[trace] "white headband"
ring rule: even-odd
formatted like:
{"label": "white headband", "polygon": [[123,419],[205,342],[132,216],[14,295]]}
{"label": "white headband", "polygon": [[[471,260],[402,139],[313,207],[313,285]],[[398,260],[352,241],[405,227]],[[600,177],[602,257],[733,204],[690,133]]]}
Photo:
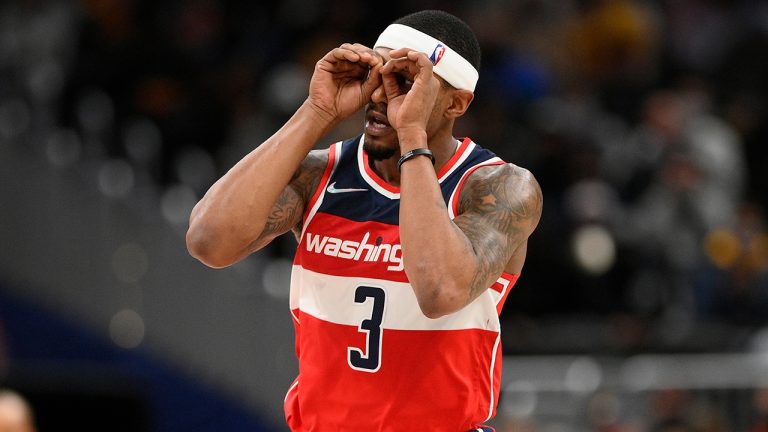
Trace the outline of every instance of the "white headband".
{"label": "white headband", "polygon": [[413,28],[400,24],[391,24],[380,34],[373,48],[380,47],[394,49],[409,48],[426,53],[434,65],[433,69],[434,73],[440,76],[455,88],[474,91],[479,76],[478,72],[466,59],[439,40],[427,34]]}

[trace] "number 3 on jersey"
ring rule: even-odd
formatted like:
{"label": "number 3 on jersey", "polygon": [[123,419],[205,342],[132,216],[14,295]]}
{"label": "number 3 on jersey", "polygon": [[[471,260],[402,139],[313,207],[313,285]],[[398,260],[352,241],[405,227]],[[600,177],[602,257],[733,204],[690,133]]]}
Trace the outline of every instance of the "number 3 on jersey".
{"label": "number 3 on jersey", "polygon": [[385,292],[382,288],[367,286],[358,286],[355,291],[355,296],[354,301],[361,304],[366,303],[369,298],[372,299],[372,311],[369,319],[363,319],[359,326],[359,331],[366,334],[366,343],[365,351],[355,347],[348,347],[348,362],[351,368],[361,371],[374,373],[378,371],[381,363],[382,327],[381,326],[384,312],[385,302]]}

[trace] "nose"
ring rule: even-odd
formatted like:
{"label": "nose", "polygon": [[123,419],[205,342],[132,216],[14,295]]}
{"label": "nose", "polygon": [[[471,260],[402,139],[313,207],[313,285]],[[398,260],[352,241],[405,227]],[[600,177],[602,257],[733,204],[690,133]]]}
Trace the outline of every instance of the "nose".
{"label": "nose", "polygon": [[386,95],[384,91],[383,84],[380,84],[373,92],[371,96],[371,101],[376,104],[384,104],[387,102]]}

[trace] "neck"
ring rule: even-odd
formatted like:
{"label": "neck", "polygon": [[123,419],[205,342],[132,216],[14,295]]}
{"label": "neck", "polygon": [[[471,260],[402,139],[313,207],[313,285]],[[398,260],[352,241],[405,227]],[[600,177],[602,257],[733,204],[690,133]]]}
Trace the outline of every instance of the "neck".
{"label": "neck", "polygon": [[[449,128],[448,133],[442,134],[438,137],[429,137],[427,147],[432,151],[435,158],[435,163],[434,168],[436,173],[447,163],[457,150],[458,146],[458,142],[452,135]],[[401,155],[402,151],[398,150],[393,156],[387,159],[374,161],[371,163],[371,167],[383,180],[392,185],[398,187],[400,186],[400,172],[397,167],[397,163]]]}

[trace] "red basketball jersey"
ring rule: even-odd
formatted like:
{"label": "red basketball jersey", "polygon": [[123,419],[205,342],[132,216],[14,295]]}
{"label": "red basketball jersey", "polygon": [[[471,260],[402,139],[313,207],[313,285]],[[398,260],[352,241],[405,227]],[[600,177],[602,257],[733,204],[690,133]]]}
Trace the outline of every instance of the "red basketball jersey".
{"label": "red basketball jersey", "polygon": [[[290,305],[296,332],[296,352],[299,362],[299,374],[284,399],[287,423],[293,431],[465,431],[475,428],[494,416],[498,398],[501,369],[500,328],[498,314],[518,275],[502,274],[496,283],[470,304],[455,313],[436,319],[423,316],[404,270],[399,235],[399,189],[384,182],[369,166],[361,137],[333,144],[329,149],[329,160],[321,182],[308,205],[292,271]],[[450,217],[457,214],[459,190],[467,177],[477,167],[504,163],[492,153],[465,138],[449,162],[437,174]]]}

